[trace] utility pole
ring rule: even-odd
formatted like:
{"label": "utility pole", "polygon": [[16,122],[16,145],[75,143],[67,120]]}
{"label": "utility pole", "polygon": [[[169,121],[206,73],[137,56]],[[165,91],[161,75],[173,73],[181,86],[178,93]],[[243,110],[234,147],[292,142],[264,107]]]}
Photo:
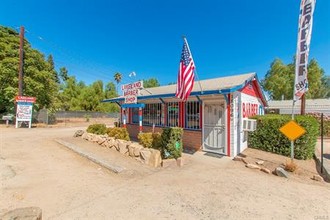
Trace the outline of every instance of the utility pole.
{"label": "utility pole", "polygon": [[19,80],[18,91],[18,95],[21,96],[23,95],[23,65],[24,51],[23,46],[24,48],[24,28],[22,25],[20,28],[20,39],[19,56]]}

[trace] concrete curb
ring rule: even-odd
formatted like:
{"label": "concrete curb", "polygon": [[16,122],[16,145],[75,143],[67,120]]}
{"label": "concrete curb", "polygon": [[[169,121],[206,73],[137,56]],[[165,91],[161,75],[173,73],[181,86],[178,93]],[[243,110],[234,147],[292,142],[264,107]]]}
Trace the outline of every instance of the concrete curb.
{"label": "concrete curb", "polygon": [[114,164],[112,164],[107,161],[106,161],[87,151],[85,151],[78,146],[73,144],[59,139],[55,139],[56,142],[66,147],[76,153],[80,155],[107,169],[115,173],[119,173],[125,170],[125,168]]}

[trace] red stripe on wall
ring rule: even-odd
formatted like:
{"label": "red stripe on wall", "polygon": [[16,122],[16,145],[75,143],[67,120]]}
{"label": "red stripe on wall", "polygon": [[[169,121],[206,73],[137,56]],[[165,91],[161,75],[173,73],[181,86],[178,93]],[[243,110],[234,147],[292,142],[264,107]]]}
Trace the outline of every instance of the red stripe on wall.
{"label": "red stripe on wall", "polygon": [[231,142],[230,137],[231,132],[230,134],[231,129],[230,126],[231,119],[230,112],[231,114],[230,110],[231,112],[230,103],[231,105],[230,101],[231,96],[232,95],[228,94],[227,112],[227,156],[231,157],[230,156],[230,146]]}

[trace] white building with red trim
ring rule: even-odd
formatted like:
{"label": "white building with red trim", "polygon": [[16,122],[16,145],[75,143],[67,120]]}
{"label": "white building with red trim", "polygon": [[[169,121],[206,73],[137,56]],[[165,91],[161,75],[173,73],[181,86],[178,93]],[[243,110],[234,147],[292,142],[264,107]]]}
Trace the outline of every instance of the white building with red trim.
{"label": "white building with red trim", "polygon": [[137,104],[124,104],[125,97],[121,97],[105,100],[103,102],[116,102],[121,108],[121,117],[122,125],[128,129],[130,136],[137,137],[139,132],[161,131],[162,127],[172,127],[176,126],[184,128],[183,141],[183,146],[188,149],[201,150],[231,156],[235,156],[247,148],[247,131],[254,127],[254,122],[248,119],[249,116],[264,114],[264,109],[267,103],[255,73],[248,73],[239,75],[196,81],[193,89],[187,101],[183,102],[175,97],[176,85],[170,85],[145,89],[141,89],[137,97]]}

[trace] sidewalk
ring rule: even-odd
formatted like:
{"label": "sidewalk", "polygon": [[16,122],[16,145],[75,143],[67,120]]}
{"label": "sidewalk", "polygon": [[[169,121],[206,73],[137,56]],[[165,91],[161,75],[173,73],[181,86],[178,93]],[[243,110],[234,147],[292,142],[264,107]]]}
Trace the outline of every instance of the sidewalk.
{"label": "sidewalk", "polygon": [[[328,138],[323,140],[323,175],[327,181],[330,181],[330,139]],[[317,142],[315,152],[315,156],[319,165],[321,166],[321,139],[318,139]]]}

